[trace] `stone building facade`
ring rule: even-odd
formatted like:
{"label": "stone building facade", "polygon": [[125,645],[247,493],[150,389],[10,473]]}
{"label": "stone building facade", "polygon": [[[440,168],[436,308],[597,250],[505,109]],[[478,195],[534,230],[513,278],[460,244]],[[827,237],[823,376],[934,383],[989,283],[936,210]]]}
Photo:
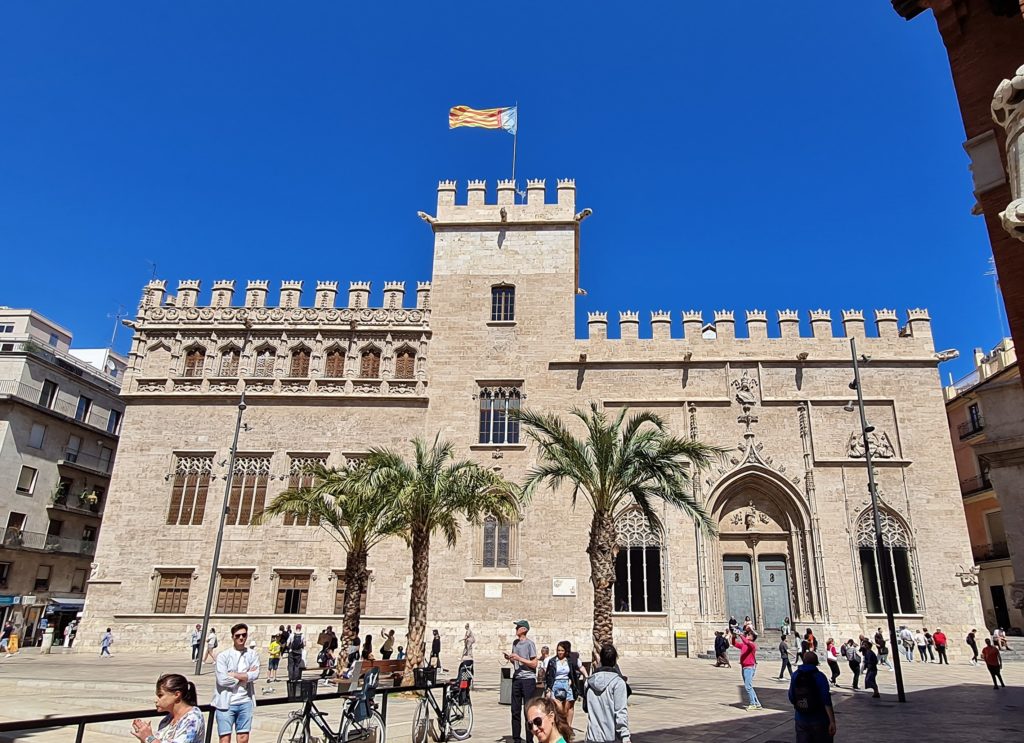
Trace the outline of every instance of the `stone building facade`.
{"label": "stone building facade", "polygon": [[[420,214],[434,235],[433,276],[407,301],[402,283],[385,283],[382,301],[373,302],[370,284],[354,282],[340,307],[334,282],[319,282],[311,301],[303,299],[301,282],[282,282],[278,302],[268,303],[268,282],[251,281],[238,301],[231,281],[216,282],[208,299],[196,281],[182,281],[173,299],[160,280],[147,285],[139,310],[124,393],[128,406],[105,528],[89,587],[85,633],[113,625],[126,645],[179,648],[203,608],[239,393],[246,402],[219,573],[214,627],[245,616],[261,638],[280,623],[337,624],[345,558],[339,547],[315,526],[285,522],[251,528],[249,515],[298,478],[301,464],[313,458],[338,466],[378,445],[409,451],[411,437],[443,435],[464,455],[521,482],[537,455],[507,411],[519,407],[564,412],[595,400],[609,410],[654,410],[674,432],[729,448],[727,457],[695,479],[695,491],[719,523],[720,536],[705,539],[679,514],[666,511],[664,532],[654,533],[636,513],[620,523],[615,628],[617,643],[629,653],[670,654],[675,631],[687,631],[691,655],[704,649],[731,612],[772,628],[785,618],[842,637],[883,624],[858,419],[851,406],[849,336],[871,357],[863,372],[888,549],[893,555],[902,621],[963,634],[981,617],[976,587],[965,587],[956,567],[971,561],[927,311],[911,309],[902,328],[892,310],[877,310],[870,335],[862,311],[843,312],[842,335],[835,336],[830,312],[779,312],[777,333],[770,334],[766,312],[748,311],[740,334],[733,312],[683,312],[681,333],[673,333],[674,314],[657,310],[641,338],[639,312],[620,312],[617,338],[609,338],[607,313],[590,313],[588,338],[574,337],[581,226],[590,211],[577,209],[575,182],[561,179],[551,200],[542,181],[529,181],[525,203],[517,203],[512,182],[498,182],[496,203],[486,203],[484,182],[470,181],[465,201],[457,204],[455,182],[440,182],[436,215]],[[540,642],[588,642],[592,610],[585,509],[571,510],[568,492],[541,492],[514,524],[467,525],[454,549],[437,545],[431,560],[429,626],[439,628],[449,649],[472,620],[481,655],[496,655],[512,638],[512,620],[528,616]],[[363,632],[405,625],[411,574],[409,552],[395,539],[373,550]]]}

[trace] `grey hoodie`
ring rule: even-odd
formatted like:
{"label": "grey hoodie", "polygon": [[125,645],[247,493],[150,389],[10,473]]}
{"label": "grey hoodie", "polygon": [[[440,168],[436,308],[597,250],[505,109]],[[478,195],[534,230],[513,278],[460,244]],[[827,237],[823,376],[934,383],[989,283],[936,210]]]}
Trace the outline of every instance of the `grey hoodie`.
{"label": "grey hoodie", "polygon": [[626,683],[620,675],[611,669],[599,668],[588,678],[586,694],[588,722],[585,740],[592,743],[612,743],[629,738]]}

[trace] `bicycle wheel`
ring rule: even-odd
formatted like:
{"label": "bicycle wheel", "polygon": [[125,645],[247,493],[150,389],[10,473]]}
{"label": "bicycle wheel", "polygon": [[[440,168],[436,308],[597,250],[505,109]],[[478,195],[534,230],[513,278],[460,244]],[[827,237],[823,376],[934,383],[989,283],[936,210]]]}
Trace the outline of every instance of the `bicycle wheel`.
{"label": "bicycle wheel", "polygon": [[427,743],[438,739],[434,724],[431,718],[430,708],[425,696],[417,706],[412,722],[411,743]]}
{"label": "bicycle wheel", "polygon": [[471,736],[473,724],[473,706],[468,702],[463,705],[450,698],[448,705],[448,714],[449,732],[452,738],[459,741],[465,740]]}
{"label": "bicycle wheel", "polygon": [[370,717],[365,720],[357,722],[350,717],[346,717],[343,723],[340,735],[340,743],[386,743],[386,726],[383,718],[379,712],[375,710]]}
{"label": "bicycle wheel", "polygon": [[278,743],[311,743],[311,737],[305,728],[303,716],[293,713],[280,732],[278,739]]}

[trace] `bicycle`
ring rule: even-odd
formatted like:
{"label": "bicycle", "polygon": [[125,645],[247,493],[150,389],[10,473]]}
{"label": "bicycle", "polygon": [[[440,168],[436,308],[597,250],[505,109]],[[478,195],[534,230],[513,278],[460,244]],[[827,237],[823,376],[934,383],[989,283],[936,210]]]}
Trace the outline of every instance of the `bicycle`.
{"label": "bicycle", "polygon": [[[457,678],[446,684],[441,706],[435,700],[431,688],[425,688],[413,718],[411,743],[427,743],[432,740],[437,741],[448,741],[449,737],[457,741],[463,741],[470,737],[473,724],[473,709],[470,698],[470,690],[473,677],[471,664],[464,661],[460,665]],[[431,711],[436,715],[438,723],[436,729],[431,717]]]}
{"label": "bicycle", "polygon": [[[319,710],[315,702],[318,679],[289,682],[289,687],[296,683],[303,708],[299,711],[293,711],[279,734],[278,743],[335,743],[345,743],[363,741],[367,743],[386,743],[386,725],[373,697],[378,683],[379,671],[371,668],[364,676],[362,686],[357,694],[349,699],[343,711],[338,732],[334,732],[325,718],[327,713]],[[323,738],[314,738],[310,728],[314,725],[323,734]]]}

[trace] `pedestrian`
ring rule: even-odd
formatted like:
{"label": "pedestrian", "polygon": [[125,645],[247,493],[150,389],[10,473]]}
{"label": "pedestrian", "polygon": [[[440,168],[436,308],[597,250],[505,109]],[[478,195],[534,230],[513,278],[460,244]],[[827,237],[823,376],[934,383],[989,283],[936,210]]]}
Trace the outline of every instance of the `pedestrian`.
{"label": "pedestrian", "polygon": [[113,643],[114,640],[110,626],[108,627],[103,635],[101,639],[101,646],[100,657],[112,657],[110,651],[110,647]]}
{"label": "pedestrian", "polygon": [[912,663],[914,658],[913,653],[915,642],[914,633],[904,625],[900,625],[899,638],[902,651],[908,662]]}
{"label": "pedestrian", "polygon": [[206,642],[206,650],[203,661],[211,661],[215,660],[216,655],[215,651],[219,643],[215,628],[211,627],[207,635]]}
{"label": "pedestrian", "polygon": [[826,644],[826,659],[831,673],[831,677],[830,681],[831,685],[838,686],[837,680],[841,673],[840,667],[838,663],[838,652],[833,638],[828,638]]}
{"label": "pedestrian", "polygon": [[149,722],[136,718],[132,724],[132,735],[142,743],[205,743],[205,718],[198,704],[195,684],[179,674],[172,674],[161,675],[156,684],[156,710],[165,714],[155,732]]}
{"label": "pedestrian", "polygon": [[305,640],[302,631],[302,625],[297,623],[294,632],[290,632],[289,640],[287,645],[288,659],[287,667],[288,669],[288,682],[295,682],[300,681],[304,667],[304,660]]}
{"label": "pedestrian", "polygon": [[948,665],[947,650],[947,636],[939,628],[932,636],[938,656],[938,663]]}
{"label": "pedestrian", "polygon": [[819,660],[817,654],[809,650],[803,657],[803,662],[792,676],[788,694],[789,699],[795,710],[794,717],[797,743],[832,743],[837,728],[828,681],[818,668]]}
{"label": "pedestrian", "polygon": [[[533,641],[527,637],[530,627],[528,620],[522,619],[515,622],[516,639],[513,643],[511,653],[503,653],[505,660],[513,664],[512,682],[511,713],[512,743],[522,743],[523,737],[521,733],[522,719],[529,711],[523,705],[534,696],[536,689],[537,650]],[[533,739],[530,718],[527,718],[525,737],[526,743],[531,743]]]}
{"label": "pedestrian", "polygon": [[848,640],[845,649],[845,655],[848,661],[849,666],[853,675],[852,689],[857,691],[861,669],[861,659],[859,651],[852,638]]}
{"label": "pedestrian", "polygon": [[394,652],[395,640],[395,632],[392,628],[386,634],[382,628],[381,634],[384,641],[380,649],[382,660],[389,660]]}
{"label": "pedestrian", "polygon": [[441,668],[440,656],[441,648],[441,638],[438,630],[434,628],[431,645],[431,650],[428,662],[429,665],[439,668]]}
{"label": "pedestrian", "polygon": [[755,630],[750,616],[745,616],[742,629],[744,633],[748,629]]}
{"label": "pedestrian", "polygon": [[727,634],[730,636],[736,633],[737,621],[734,616],[730,616],[728,624]]}
{"label": "pedestrian", "polygon": [[215,690],[211,704],[214,708],[220,743],[230,743],[234,731],[236,743],[248,743],[255,703],[255,692],[254,681],[259,677],[260,667],[258,654],[247,647],[248,626],[242,622],[231,627],[232,646],[219,653],[216,661]]}
{"label": "pedestrian", "polygon": [[373,636],[370,634],[366,634],[360,653],[360,660],[372,662],[375,658],[373,653],[372,644]]}
{"label": "pedestrian", "polygon": [[320,648],[317,658],[317,665],[321,670],[320,679],[325,682],[332,673],[337,663],[337,652],[339,645],[337,637],[333,630],[332,626],[328,625],[318,638]]}
{"label": "pedestrian", "polygon": [[573,739],[574,731],[567,721],[554,701],[546,697],[535,697],[528,701],[526,712],[528,729],[533,731],[538,743],[570,743]]}
{"label": "pedestrian", "polygon": [[975,667],[978,663],[978,647],[976,639],[977,629],[972,629],[968,634],[965,641],[967,645],[971,648],[973,655],[971,662]]}
{"label": "pedestrian", "polygon": [[781,660],[781,664],[780,673],[778,677],[779,681],[783,679],[783,675],[787,670],[792,679],[793,671],[789,655],[789,649],[787,641],[788,634],[783,634],[780,642],[778,648]]}
{"label": "pedestrian", "polygon": [[627,702],[628,694],[628,686],[618,670],[617,663],[618,654],[614,646],[606,643],[599,649],[599,666],[593,670],[586,683],[584,708],[588,715],[585,739],[589,743],[630,743]]}
{"label": "pedestrian", "polygon": [[928,628],[924,628],[923,632],[926,644],[926,649],[928,656],[928,662],[935,663],[934,644],[935,646],[933,634],[928,631]]}
{"label": "pedestrian", "polygon": [[999,650],[1010,650],[1006,637],[1006,633],[1004,629],[1000,627],[996,630],[996,634],[998,638],[998,642],[997,644]]}
{"label": "pedestrian", "polygon": [[551,695],[571,726],[573,721],[575,701],[577,696],[583,689],[582,683],[587,677],[586,671],[580,662],[579,653],[572,651],[570,641],[564,640],[556,644],[556,655],[550,659],[546,665],[545,678],[545,687],[550,691]]}
{"label": "pedestrian", "polygon": [[985,638],[986,646],[982,651],[982,656],[993,681],[993,688],[998,689],[1000,684],[1005,689],[1005,683],[1001,676],[1002,661],[1000,651],[992,642],[989,638]]}
{"label": "pedestrian", "polygon": [[716,667],[720,667],[724,666],[731,669],[731,664],[727,655],[729,644],[722,631],[716,631],[715,634],[714,648],[716,656]]}
{"label": "pedestrian", "polygon": [[788,635],[792,632],[791,620],[787,615],[784,619],[780,628],[781,635]]}
{"label": "pedestrian", "polygon": [[278,636],[279,634],[279,641],[283,650],[288,647],[290,638],[292,633],[291,625],[288,625],[287,630],[284,625],[279,625]]}
{"label": "pedestrian", "polygon": [[542,690],[547,690],[546,677],[547,665],[550,660],[550,653],[549,646],[545,645],[541,647],[537,668],[537,679],[538,687]]}
{"label": "pedestrian", "polygon": [[463,640],[464,645],[462,655],[462,662],[469,662],[471,669],[474,657],[473,653],[476,640],[475,636],[470,627],[470,623],[466,623],[465,628],[465,632]]}
{"label": "pedestrian", "polygon": [[919,655],[919,662],[927,662],[926,654],[927,650],[927,643],[925,639],[923,631],[918,631],[914,633],[914,642],[917,647]]}
{"label": "pedestrian", "polygon": [[190,634],[190,642],[192,654],[191,660],[194,662],[198,659],[202,645],[202,636],[201,625],[197,623],[191,631]]}
{"label": "pedestrian", "polygon": [[818,644],[817,640],[815,637],[811,628],[807,628],[804,638],[808,644],[808,649],[817,652]]}
{"label": "pedestrian", "polygon": [[396,660],[403,660],[407,657],[403,646],[398,646]]}
{"label": "pedestrian", "polygon": [[14,626],[10,621],[6,621],[3,626],[2,633],[0,633],[0,651],[7,653],[7,657],[11,657],[10,648],[11,637],[14,631]]}
{"label": "pedestrian", "polygon": [[741,670],[748,701],[747,710],[758,710],[762,708],[753,686],[753,682],[756,671],[756,654],[757,650],[756,635],[752,629],[747,629],[742,638],[732,635],[732,643],[740,652],[740,660]]}
{"label": "pedestrian", "polygon": [[268,648],[268,684],[272,684],[276,682],[282,652],[282,648],[279,634],[276,634],[271,637]]}
{"label": "pedestrian", "polygon": [[877,682],[878,657],[872,649],[872,643],[866,639],[861,649],[863,659],[864,677],[864,690],[873,689],[873,698],[880,698]]}
{"label": "pedestrian", "polygon": [[886,642],[880,626],[876,631],[874,638],[875,647],[877,648],[877,653],[880,664],[885,666],[892,671],[892,667],[888,660],[889,650],[888,646]]}

